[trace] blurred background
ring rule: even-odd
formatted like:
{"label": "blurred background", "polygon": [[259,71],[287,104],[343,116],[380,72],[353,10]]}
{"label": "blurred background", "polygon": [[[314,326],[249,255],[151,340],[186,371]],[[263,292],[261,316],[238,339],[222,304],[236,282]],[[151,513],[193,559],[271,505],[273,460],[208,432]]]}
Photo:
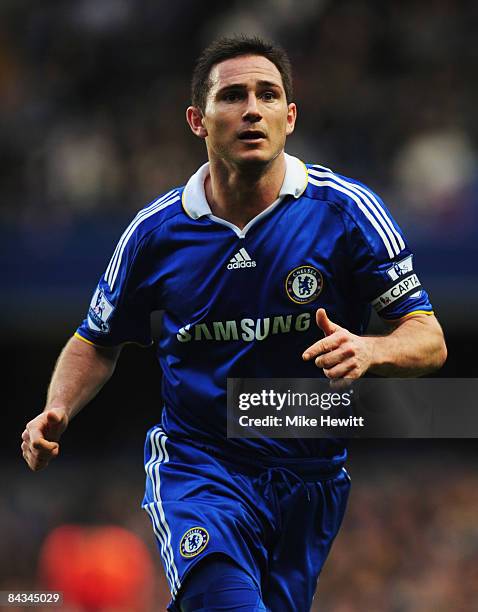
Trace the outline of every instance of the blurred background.
{"label": "blurred background", "polygon": [[[97,584],[96,596],[79,595],[69,610],[162,610],[168,598],[149,524],[139,507],[143,490],[142,445],[147,428],[159,420],[160,373],[152,350],[126,348],[114,378],[65,435],[61,458],[44,473],[30,474],[21,462],[19,447],[23,424],[42,409],[47,383],[58,352],[84,316],[94,288],[121,233],[136,211],[162,192],[183,183],[205,159],[204,144],[193,137],[184,119],[193,62],[203,47],[218,35],[245,32],[272,38],[287,48],[293,64],[299,117],[295,134],[288,140],[288,152],[364,182],[383,197],[411,243],[419,273],[445,329],[450,356],[439,376],[477,378],[478,306],[478,3],[455,0],[354,1],[304,0],[220,1],[102,0],[0,0],[0,249],[3,273],[0,293],[2,378],[6,401],[0,473],[0,589],[33,589],[51,585],[51,563],[70,563],[79,574],[63,578]],[[354,485],[345,522],[319,583],[317,599],[322,612],[442,612],[478,609],[478,450],[474,439],[463,440],[354,440],[349,465]],[[97,566],[86,568],[91,542],[101,525],[106,558],[116,559],[108,579]],[[122,602],[108,599],[112,582],[129,585]],[[136,570],[124,551],[138,550]]]}

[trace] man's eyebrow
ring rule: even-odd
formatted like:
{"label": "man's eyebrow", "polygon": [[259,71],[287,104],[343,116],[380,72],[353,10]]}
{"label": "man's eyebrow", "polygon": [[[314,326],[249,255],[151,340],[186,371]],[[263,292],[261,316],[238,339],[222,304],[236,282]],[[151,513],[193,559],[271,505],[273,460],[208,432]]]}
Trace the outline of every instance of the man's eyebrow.
{"label": "man's eyebrow", "polygon": [[[246,89],[247,85],[243,83],[232,83],[218,89],[216,93],[219,94],[227,91],[232,90]],[[272,88],[281,89],[281,84],[265,80],[261,80],[256,83],[261,87],[268,87]]]}
{"label": "man's eyebrow", "polygon": [[262,81],[258,81],[258,85],[265,87],[281,88],[281,84],[276,82],[273,82],[265,80],[260,80]]}

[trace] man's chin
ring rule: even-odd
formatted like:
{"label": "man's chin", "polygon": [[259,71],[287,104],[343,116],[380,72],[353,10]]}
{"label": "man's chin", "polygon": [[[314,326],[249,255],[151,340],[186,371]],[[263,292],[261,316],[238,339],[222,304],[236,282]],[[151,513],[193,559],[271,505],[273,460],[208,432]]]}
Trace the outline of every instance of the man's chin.
{"label": "man's chin", "polygon": [[258,149],[254,149],[256,150],[252,150],[241,152],[239,155],[235,156],[235,163],[240,167],[262,167],[266,166],[272,162],[277,156],[277,155],[269,151],[265,151]]}

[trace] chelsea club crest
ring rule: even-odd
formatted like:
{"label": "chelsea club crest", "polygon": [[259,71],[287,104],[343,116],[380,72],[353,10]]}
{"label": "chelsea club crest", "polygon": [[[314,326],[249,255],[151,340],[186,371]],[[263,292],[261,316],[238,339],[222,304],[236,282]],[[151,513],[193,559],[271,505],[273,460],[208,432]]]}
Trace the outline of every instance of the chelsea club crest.
{"label": "chelsea club crest", "polygon": [[180,554],[186,558],[191,558],[201,553],[207,545],[209,541],[209,534],[207,530],[201,527],[193,527],[186,532],[182,537],[180,543]]}
{"label": "chelsea club crest", "polygon": [[323,278],[321,272],[312,266],[307,265],[303,265],[293,269],[287,276],[285,286],[288,297],[294,302],[299,304],[303,304],[311,302],[317,298],[321,292],[323,287]]}

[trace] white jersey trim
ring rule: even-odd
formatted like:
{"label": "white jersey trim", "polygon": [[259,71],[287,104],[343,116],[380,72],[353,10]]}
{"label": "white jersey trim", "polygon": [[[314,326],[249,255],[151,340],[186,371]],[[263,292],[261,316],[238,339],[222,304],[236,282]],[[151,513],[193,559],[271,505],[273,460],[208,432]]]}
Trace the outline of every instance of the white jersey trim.
{"label": "white jersey trim", "polygon": [[[391,259],[400,253],[405,249],[405,243],[402,237],[393,224],[389,216],[374,194],[363,187],[338,176],[328,169],[316,170],[310,167],[309,172],[309,181],[320,186],[332,187],[350,196],[372,224],[382,239],[384,244]],[[310,179],[311,175],[325,179],[331,179],[337,183],[330,184],[326,181],[316,182]],[[355,195],[348,193],[339,187],[339,185],[344,187]],[[373,214],[373,220],[368,211]],[[356,199],[359,198],[360,202]]]}
{"label": "white jersey trim", "polygon": [[352,199],[370,222],[380,236],[390,258],[392,259],[401,252],[397,247],[392,246],[390,241],[388,232],[384,228],[371,213],[364,200],[362,195],[329,180],[322,180],[324,181],[313,179],[309,170],[309,182],[320,187],[330,187],[345,194]]}
{"label": "white jersey trim", "polygon": [[[185,212],[193,219],[197,219],[203,216],[207,216],[216,221],[218,218],[213,215],[205,194],[204,182],[209,173],[210,164],[208,162],[199,168],[195,174],[190,177],[184,189],[182,196],[182,201]],[[291,195],[297,199],[302,195],[307,186],[308,169],[301,160],[284,152],[286,170],[283,182],[279,192],[279,197],[287,195]]]}
{"label": "white jersey trim", "polygon": [[340,184],[344,186],[361,196],[372,211],[387,233],[395,249],[399,249],[396,254],[405,249],[405,244],[402,237],[395,227],[388,214],[372,192],[364,187],[353,182],[340,177],[327,168],[323,168],[319,171],[314,168],[310,170],[310,174],[322,178],[331,178]]}
{"label": "white jersey trim", "polygon": [[136,229],[143,221],[165,208],[169,206],[180,199],[178,192],[173,190],[160,198],[144,209],[139,212],[124,232],[119,241],[105,272],[104,277],[110,289],[113,290],[120,266],[125,248],[129,240]]}

